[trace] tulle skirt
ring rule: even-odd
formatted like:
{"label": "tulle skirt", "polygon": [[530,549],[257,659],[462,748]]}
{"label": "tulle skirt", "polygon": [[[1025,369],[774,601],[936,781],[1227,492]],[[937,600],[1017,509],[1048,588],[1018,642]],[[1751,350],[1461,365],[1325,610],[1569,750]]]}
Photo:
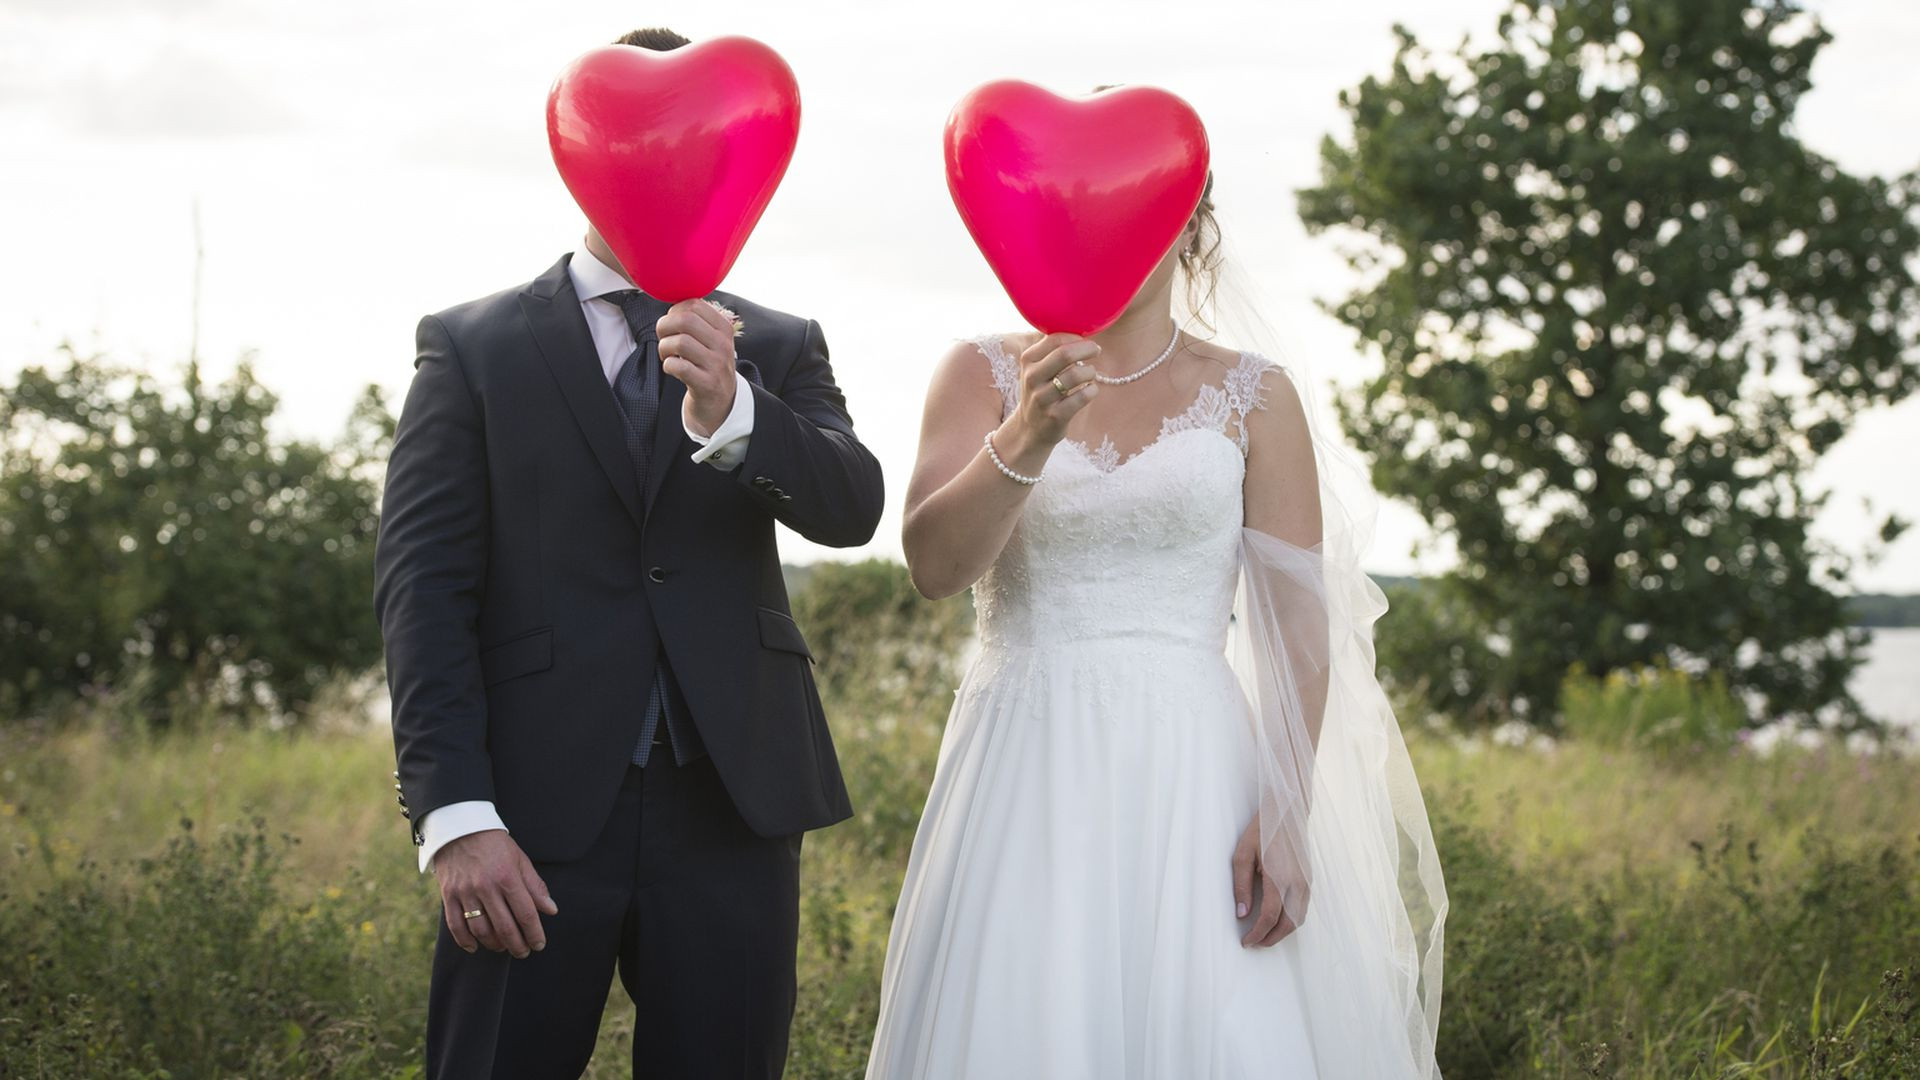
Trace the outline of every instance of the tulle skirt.
{"label": "tulle skirt", "polygon": [[1229,858],[1259,805],[1253,741],[1242,691],[1221,649],[1157,639],[1105,640],[1034,646],[988,645],[958,690],[891,931],[869,1078],[892,1080],[1059,1078],[1134,1080],[1317,1076],[1305,1010],[1311,991],[1299,952],[1315,920],[1272,949],[1242,947],[1240,938],[1252,921],[1236,919]]}

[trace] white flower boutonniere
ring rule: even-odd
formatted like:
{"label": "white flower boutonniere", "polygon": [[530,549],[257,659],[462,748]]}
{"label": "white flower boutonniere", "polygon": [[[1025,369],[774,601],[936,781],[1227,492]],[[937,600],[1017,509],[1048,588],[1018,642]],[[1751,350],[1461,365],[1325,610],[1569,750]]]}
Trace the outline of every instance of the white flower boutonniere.
{"label": "white flower boutonniere", "polygon": [[744,323],[734,312],[725,306],[710,300],[707,302],[727,320],[733,328],[733,337],[738,338],[744,333]]}

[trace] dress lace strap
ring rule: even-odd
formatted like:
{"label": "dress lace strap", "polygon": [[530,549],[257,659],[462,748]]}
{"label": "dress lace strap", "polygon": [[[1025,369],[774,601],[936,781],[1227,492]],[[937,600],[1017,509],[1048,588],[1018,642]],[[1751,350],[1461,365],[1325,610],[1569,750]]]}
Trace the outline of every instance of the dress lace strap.
{"label": "dress lace strap", "polygon": [[1270,371],[1282,370],[1274,362],[1254,352],[1242,352],[1238,363],[1223,380],[1222,387],[1231,423],[1230,431],[1243,456],[1249,452],[1249,437],[1245,421],[1252,412],[1266,409],[1265,377]]}
{"label": "dress lace strap", "polygon": [[993,382],[1001,394],[1003,403],[1003,417],[1012,413],[1018,402],[1018,362],[1006,349],[1003,338],[998,334],[978,336],[969,340],[988,361]]}

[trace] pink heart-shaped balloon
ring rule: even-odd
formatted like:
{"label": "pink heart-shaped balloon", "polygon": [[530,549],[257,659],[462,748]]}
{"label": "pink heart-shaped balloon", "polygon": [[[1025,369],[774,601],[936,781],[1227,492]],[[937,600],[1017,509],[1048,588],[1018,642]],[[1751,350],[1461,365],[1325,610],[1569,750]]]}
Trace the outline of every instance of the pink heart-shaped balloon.
{"label": "pink heart-shaped balloon", "polygon": [[944,143],[949,190],[969,232],[1022,315],[1044,333],[1097,334],[1120,316],[1184,228],[1203,195],[1209,162],[1207,135],[1196,112],[1178,96],[1149,86],[1124,87],[1070,100],[1023,81],[1003,80],[979,86],[960,101],[947,121]]}
{"label": "pink heart-shaped balloon", "polygon": [[792,70],[770,47],[745,37],[722,37],[663,53],[622,44],[597,47],[575,60],[556,78],[547,102],[547,128],[554,161],[569,191],[638,287],[659,299],[673,302],[709,294],[727,274],[783,176],[793,154],[799,127],[799,93]]}

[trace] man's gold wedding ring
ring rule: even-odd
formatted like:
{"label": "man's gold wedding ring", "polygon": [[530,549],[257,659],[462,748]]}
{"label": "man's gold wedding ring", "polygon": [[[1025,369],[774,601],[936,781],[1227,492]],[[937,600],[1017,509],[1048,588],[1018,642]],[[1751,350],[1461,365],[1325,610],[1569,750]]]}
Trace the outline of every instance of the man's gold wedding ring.
{"label": "man's gold wedding ring", "polygon": [[464,919],[470,920],[483,915],[484,911],[476,909],[477,910],[465,911],[462,914]]}

